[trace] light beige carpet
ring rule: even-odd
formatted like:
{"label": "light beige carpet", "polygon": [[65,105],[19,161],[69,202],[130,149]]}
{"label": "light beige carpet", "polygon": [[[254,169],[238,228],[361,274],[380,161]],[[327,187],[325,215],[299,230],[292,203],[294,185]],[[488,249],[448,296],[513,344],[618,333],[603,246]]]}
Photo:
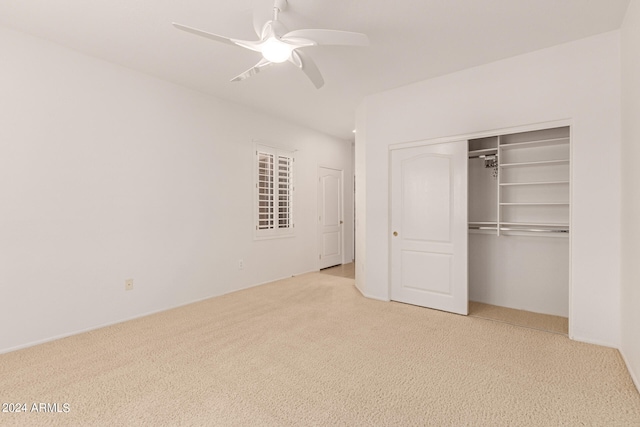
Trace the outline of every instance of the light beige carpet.
{"label": "light beige carpet", "polygon": [[321,274],[327,274],[335,276],[340,277],[355,279],[355,263],[351,261],[351,263],[339,265],[334,267],[327,268],[320,271]]}
{"label": "light beige carpet", "polygon": [[9,402],[69,404],[69,413],[0,413],[1,425],[153,426],[194,425],[209,426],[304,425],[392,426],[424,425],[451,426],[640,426],[640,398],[617,350],[570,341],[564,336],[396,303],[388,303],[362,298],[351,280],[317,273],[311,273],[0,356],[0,401]]}
{"label": "light beige carpet", "polygon": [[564,317],[542,314],[521,310],[514,309],[476,302],[469,300],[469,315],[471,316],[508,323],[519,326],[550,332],[568,335],[568,319]]}

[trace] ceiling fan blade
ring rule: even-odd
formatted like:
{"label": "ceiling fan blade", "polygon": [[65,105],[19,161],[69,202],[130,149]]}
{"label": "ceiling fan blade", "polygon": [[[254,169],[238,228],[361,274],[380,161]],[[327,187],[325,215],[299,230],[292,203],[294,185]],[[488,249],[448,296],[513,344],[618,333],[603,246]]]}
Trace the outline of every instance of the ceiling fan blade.
{"label": "ceiling fan blade", "polygon": [[204,37],[224,43],[233,45],[237,44],[230,38],[203,31],[198,29],[187,26],[173,22],[173,26],[181,30],[197,35]]}
{"label": "ceiling fan blade", "polygon": [[271,65],[271,62],[263,58],[257,63],[257,64],[248,70],[235,77],[231,80],[232,82],[244,80],[260,72],[262,68]]}
{"label": "ceiling fan blade", "polygon": [[262,38],[262,34],[265,23],[273,19],[273,10],[274,4],[273,0],[252,0],[252,22],[254,30],[258,37],[258,38]]}
{"label": "ceiling fan blade", "polygon": [[264,23],[261,23],[254,13],[253,22],[253,26],[254,30],[258,37],[262,38],[262,29],[264,25]]}
{"label": "ceiling fan blade", "polygon": [[263,28],[266,22],[270,19],[267,14],[266,18],[265,20],[265,16],[261,16],[257,11],[254,7],[252,21],[254,30],[258,37],[262,39],[262,36]]}
{"label": "ceiling fan blade", "polygon": [[229,38],[211,33],[191,27],[180,24],[174,22],[173,26],[179,29],[193,34],[211,39],[223,43],[242,47],[259,52],[258,42],[247,41]]}
{"label": "ceiling fan blade", "polygon": [[336,45],[359,46],[365,46],[369,45],[369,39],[365,34],[345,31],[320,29],[302,29],[291,31],[282,36],[282,40],[296,44],[315,45]]}
{"label": "ceiling fan blade", "polygon": [[324,80],[319,70],[316,65],[307,55],[300,51],[294,50],[291,57],[290,61],[304,72],[318,90],[320,88],[324,85]]}

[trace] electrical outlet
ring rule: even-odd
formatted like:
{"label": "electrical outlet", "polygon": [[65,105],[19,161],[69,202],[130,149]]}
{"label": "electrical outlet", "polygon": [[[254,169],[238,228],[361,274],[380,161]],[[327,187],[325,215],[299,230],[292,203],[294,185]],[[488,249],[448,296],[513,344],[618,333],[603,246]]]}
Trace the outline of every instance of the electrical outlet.
{"label": "electrical outlet", "polygon": [[125,290],[128,291],[133,290],[133,279],[127,279],[125,282]]}
{"label": "electrical outlet", "polygon": [[241,258],[238,262],[238,268],[239,270],[243,270],[244,264],[242,259]]}

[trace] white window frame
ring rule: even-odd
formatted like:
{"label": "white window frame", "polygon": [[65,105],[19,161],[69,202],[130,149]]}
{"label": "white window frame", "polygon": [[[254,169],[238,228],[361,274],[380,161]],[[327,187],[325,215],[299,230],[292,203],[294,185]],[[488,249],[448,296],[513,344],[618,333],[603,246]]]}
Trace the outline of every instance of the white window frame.
{"label": "white window frame", "polygon": [[[290,237],[294,235],[295,228],[293,212],[293,202],[294,186],[293,182],[295,158],[293,151],[260,144],[256,144],[254,154],[254,175],[255,188],[254,199],[254,226],[256,239],[264,239]],[[270,159],[266,164],[264,159]]]}

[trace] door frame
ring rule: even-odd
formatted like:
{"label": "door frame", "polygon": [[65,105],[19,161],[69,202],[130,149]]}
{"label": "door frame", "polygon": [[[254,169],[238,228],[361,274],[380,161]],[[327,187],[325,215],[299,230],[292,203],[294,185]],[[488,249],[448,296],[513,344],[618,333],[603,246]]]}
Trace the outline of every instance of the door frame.
{"label": "door frame", "polygon": [[[391,222],[392,178],[391,169],[392,163],[391,154],[393,150],[445,143],[513,133],[526,132],[566,126],[570,128],[569,151],[570,164],[569,203],[569,223],[571,228],[573,221],[573,214],[574,202],[573,198],[574,176],[574,132],[575,126],[572,119],[562,119],[560,120],[550,121],[518,126],[500,128],[457,135],[441,137],[423,140],[414,140],[389,144],[387,156],[388,164],[388,222],[387,226],[388,246],[388,278],[387,301],[391,301],[391,240],[392,226]],[[569,281],[568,286],[569,298],[568,337],[574,340],[573,321],[574,312],[573,305],[573,261],[572,257],[573,251],[573,233],[569,233]]]}
{"label": "door frame", "polygon": [[[344,191],[344,169],[338,168],[336,167],[319,164],[317,168],[316,195],[316,218],[319,218],[321,212],[320,209],[320,189],[321,169],[329,169],[335,171],[340,172],[341,187],[340,188],[340,213],[342,224],[340,224],[341,228],[340,238],[341,258],[341,264],[345,263],[344,231],[344,202],[345,198]],[[321,251],[322,239],[321,230],[321,225],[319,220],[316,220],[316,246],[320,255]],[[320,259],[319,256],[316,260],[316,270],[320,271]]]}

